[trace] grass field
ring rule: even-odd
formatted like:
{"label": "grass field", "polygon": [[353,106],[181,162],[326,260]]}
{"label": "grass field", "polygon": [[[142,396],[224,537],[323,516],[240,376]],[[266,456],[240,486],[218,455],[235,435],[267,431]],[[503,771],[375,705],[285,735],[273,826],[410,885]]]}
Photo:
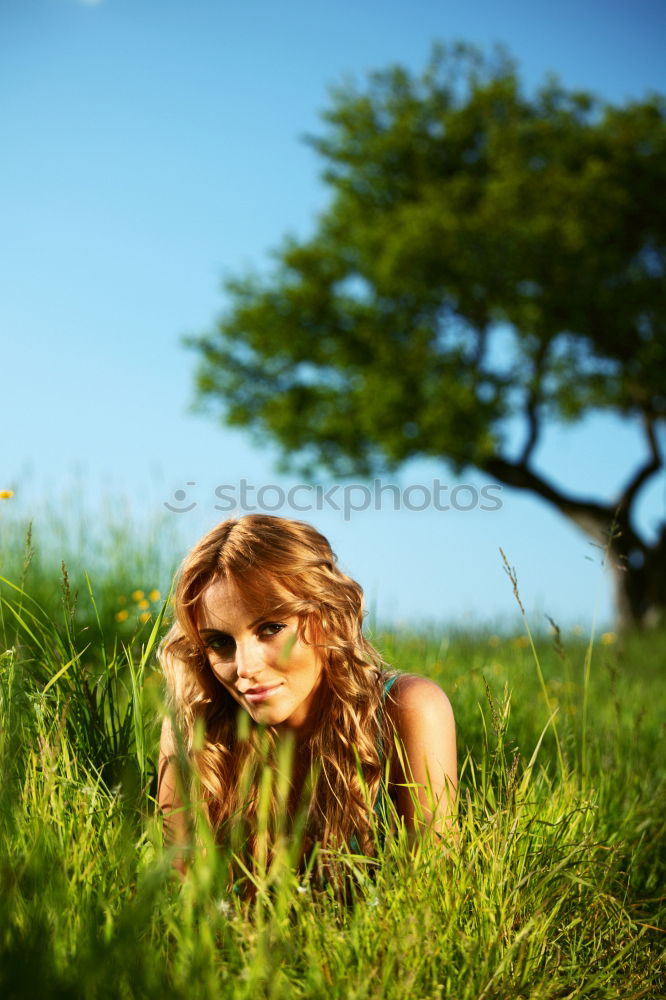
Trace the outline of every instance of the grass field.
{"label": "grass field", "polygon": [[154,654],[170,570],[157,548],[119,536],[97,560],[90,579],[81,553],[69,550],[64,574],[53,545],[47,551],[5,522],[3,529],[0,688],[0,997],[344,998],[454,998],[458,1000],[661,997],[665,996],[666,768],[664,761],[664,634],[638,637],[563,635],[473,635],[444,630],[418,634],[383,632],[372,637],[393,667],[435,678],[451,696],[457,720],[460,767],[459,846],[445,856],[426,840],[410,851],[403,837],[388,837],[377,863],[343,857],[359,890],[346,906],[289,869],[287,850],[258,880],[254,901],[227,894],[225,859],[203,847],[183,884],[172,870],[154,807],[156,757],[163,689]]}

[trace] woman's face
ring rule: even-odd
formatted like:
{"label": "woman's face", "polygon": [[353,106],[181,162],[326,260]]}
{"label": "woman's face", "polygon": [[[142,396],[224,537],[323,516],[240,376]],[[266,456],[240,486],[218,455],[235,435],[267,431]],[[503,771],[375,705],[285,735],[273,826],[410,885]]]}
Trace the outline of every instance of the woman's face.
{"label": "woman's face", "polygon": [[303,643],[298,636],[298,619],[293,617],[276,620],[266,617],[258,617],[246,607],[236,587],[223,579],[217,579],[204,590],[198,626],[212,671],[231,696],[260,724],[299,730],[305,726],[322,680],[322,666],[319,656],[314,648]]}

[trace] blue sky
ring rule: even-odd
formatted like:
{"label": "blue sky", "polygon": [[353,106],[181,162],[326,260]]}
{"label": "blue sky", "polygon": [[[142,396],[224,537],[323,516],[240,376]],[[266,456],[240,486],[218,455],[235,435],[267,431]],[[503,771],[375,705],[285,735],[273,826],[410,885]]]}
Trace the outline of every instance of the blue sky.
{"label": "blue sky", "polygon": [[[529,89],[554,70],[566,86],[588,89],[616,103],[664,88],[666,10],[660,2],[466,3],[382,0],[354,3],[182,0],[5,0],[0,8],[0,118],[5,151],[0,164],[0,325],[3,341],[0,381],[5,419],[0,488],[13,488],[12,511],[24,517],[79,490],[93,515],[102,497],[127,497],[137,523],[166,517],[179,536],[174,557],[223,515],[214,509],[216,485],[293,486],[297,479],[275,475],[275,452],[189,411],[195,357],[182,346],[181,337],[209,329],[224,307],[221,278],[249,267],[265,268],[285,233],[307,236],[327,196],[318,176],[322,166],[301,136],[317,131],[330,86],[397,61],[420,70],[435,40],[507,45]],[[515,604],[498,552],[500,545],[517,568],[523,599],[536,626],[547,612],[563,623],[607,621],[611,593],[588,539],[534,499],[504,489],[501,509],[492,511],[360,511],[347,518],[331,509],[302,514],[329,535],[344,567],[362,582],[378,617],[398,621],[498,621],[514,614]],[[594,418],[574,429],[552,428],[537,458],[540,469],[571,490],[606,499],[644,456],[639,433],[615,420]],[[485,484],[476,474],[456,479],[443,463],[412,462],[395,481],[401,485]],[[643,493],[639,521],[648,534],[664,515],[665,485],[662,476]],[[188,513],[169,513],[177,490],[185,490]]]}

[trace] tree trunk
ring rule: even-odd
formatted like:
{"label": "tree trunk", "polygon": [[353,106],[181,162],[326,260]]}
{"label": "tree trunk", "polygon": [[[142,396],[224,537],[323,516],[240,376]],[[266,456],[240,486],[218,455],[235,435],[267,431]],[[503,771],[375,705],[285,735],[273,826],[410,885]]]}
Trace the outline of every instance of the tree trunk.
{"label": "tree trunk", "polygon": [[524,463],[511,463],[496,457],[485,463],[484,471],[509,486],[533,492],[556,508],[590,537],[604,553],[604,564],[610,568],[614,578],[616,625],[617,630],[651,628],[666,620],[666,524],[662,525],[659,539],[652,546],[644,542],[632,527],[630,517],[632,503],[638,490],[626,491],[617,504],[603,505],[591,500],[583,500],[567,495],[534,473]]}
{"label": "tree trunk", "polygon": [[623,630],[634,628],[654,628],[666,619],[666,530],[662,528],[662,533],[656,544],[627,552],[625,546],[615,544],[610,553],[612,561],[611,566],[614,575],[617,628]]}

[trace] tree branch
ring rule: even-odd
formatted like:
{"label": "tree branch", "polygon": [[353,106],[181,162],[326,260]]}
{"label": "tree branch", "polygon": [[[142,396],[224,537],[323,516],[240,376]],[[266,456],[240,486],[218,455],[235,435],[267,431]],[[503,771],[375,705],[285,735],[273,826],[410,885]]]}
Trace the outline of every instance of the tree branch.
{"label": "tree branch", "polygon": [[487,341],[487,325],[485,322],[475,326],[475,331],[477,334],[477,344],[476,349],[471,359],[471,363],[478,372],[483,362],[486,351]]}
{"label": "tree branch", "polygon": [[526,468],[538,442],[541,427],[538,416],[537,399],[534,391],[530,391],[530,396],[526,405],[526,414],[529,431],[527,439],[518,464]]}
{"label": "tree branch", "polygon": [[550,348],[550,341],[546,340],[539,345],[534,361],[534,373],[525,407],[528,429],[528,436],[518,464],[526,467],[537,445],[541,429],[541,425],[538,414],[538,406],[540,398],[541,382],[545,360]]}
{"label": "tree branch", "polygon": [[655,433],[654,422],[648,415],[644,414],[644,428],[650,452],[650,457],[627,484],[620,497],[618,507],[628,514],[637,494],[647,480],[663,466],[663,461]]}
{"label": "tree branch", "polygon": [[[547,480],[537,474],[524,463],[520,462],[512,463],[499,456],[492,456],[481,466],[484,471],[506,485],[515,488],[529,491],[544,499],[588,534],[601,546],[606,547],[609,543],[609,533],[613,525],[618,523],[615,504],[601,504],[591,499],[577,498],[559,489]],[[644,550],[645,544],[629,525],[625,518],[620,518],[620,527],[623,549],[629,547]]]}

